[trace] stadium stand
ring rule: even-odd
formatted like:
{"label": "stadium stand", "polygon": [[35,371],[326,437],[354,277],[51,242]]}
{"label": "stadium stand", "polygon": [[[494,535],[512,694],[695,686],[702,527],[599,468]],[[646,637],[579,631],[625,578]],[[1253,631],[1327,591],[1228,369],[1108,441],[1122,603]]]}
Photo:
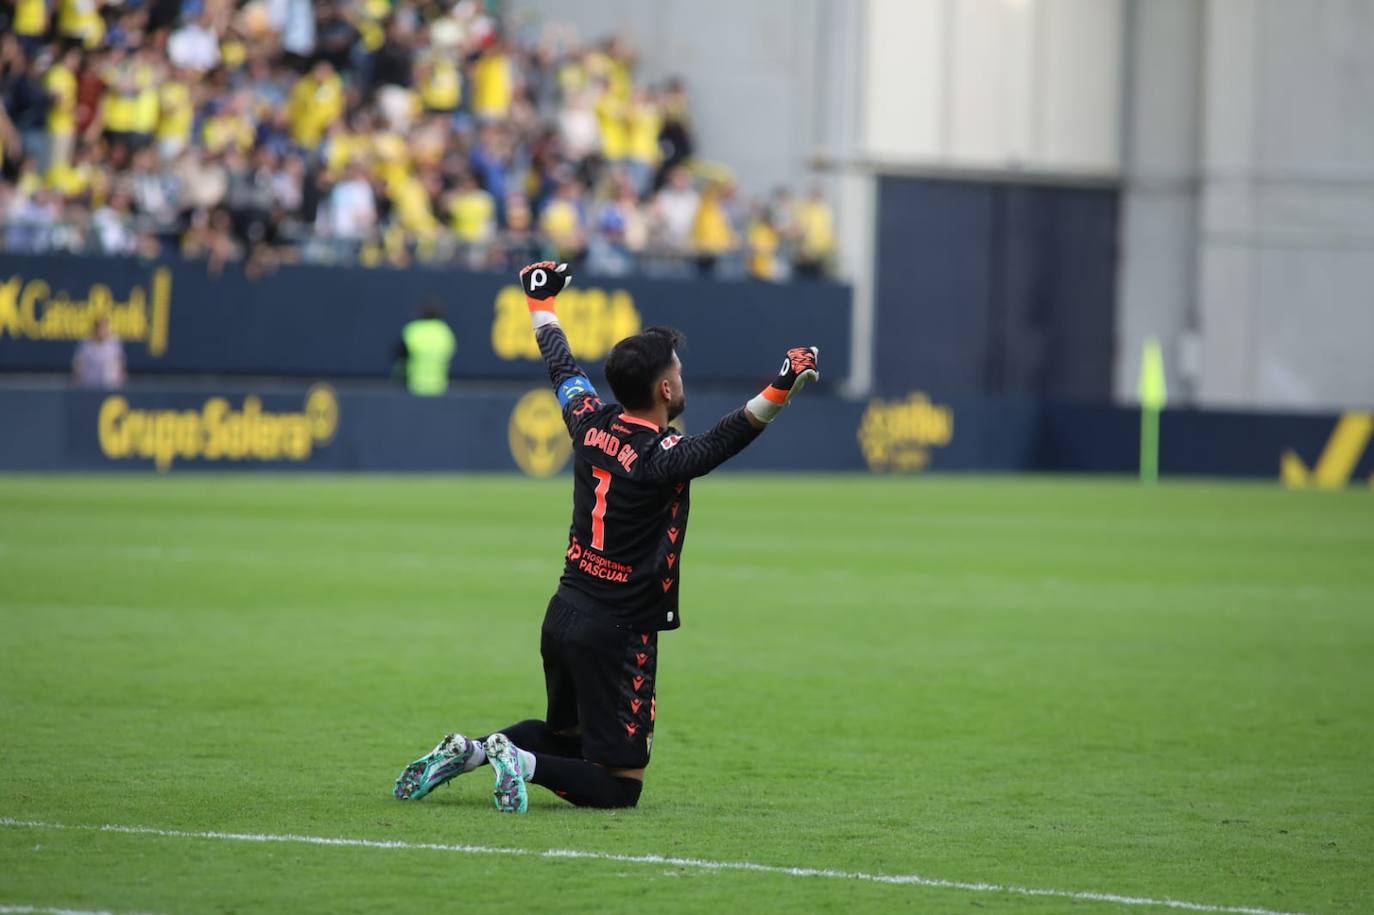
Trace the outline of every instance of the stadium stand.
{"label": "stadium stand", "polygon": [[238,260],[255,276],[284,263],[437,264],[503,270],[543,255],[570,260],[594,275],[747,276],[776,281],[828,272],[835,239],[830,208],[816,193],[799,200],[780,188],[766,200],[744,202],[727,169],[698,157],[685,86],[678,79],[651,86],[637,79],[635,50],[619,37],[584,44],[573,28],[555,22],[511,32],[480,3],[274,0],[14,0],[0,5],[0,62],[3,249],[16,253],[70,252],[203,259],[213,273]]}

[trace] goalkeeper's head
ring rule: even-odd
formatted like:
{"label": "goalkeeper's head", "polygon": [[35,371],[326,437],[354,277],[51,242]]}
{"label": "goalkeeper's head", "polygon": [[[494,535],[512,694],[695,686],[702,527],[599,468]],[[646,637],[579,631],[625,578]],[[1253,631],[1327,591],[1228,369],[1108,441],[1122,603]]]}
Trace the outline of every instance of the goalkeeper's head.
{"label": "goalkeeper's head", "polygon": [[631,411],[652,411],[661,404],[666,406],[669,422],[685,411],[685,395],[682,379],[682,365],[676,351],[685,341],[685,336],[675,328],[656,326],[622,340],[615,345],[606,360],[604,370],[606,379],[618,402]]}

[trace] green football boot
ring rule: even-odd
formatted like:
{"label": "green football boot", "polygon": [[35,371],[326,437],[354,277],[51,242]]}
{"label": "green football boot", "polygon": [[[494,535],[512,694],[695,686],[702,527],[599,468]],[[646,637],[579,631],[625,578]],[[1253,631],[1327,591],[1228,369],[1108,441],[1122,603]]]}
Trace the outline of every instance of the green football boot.
{"label": "green football boot", "polygon": [[495,807],[500,811],[507,813],[525,813],[528,805],[528,797],[526,785],[527,775],[520,751],[504,734],[498,733],[486,738],[484,746],[488,761],[496,772],[494,794]]}
{"label": "green football boot", "polygon": [[409,764],[395,782],[394,797],[403,800],[418,800],[449,780],[467,771],[469,763],[480,747],[479,743],[460,734],[451,734],[444,737],[431,753]]}

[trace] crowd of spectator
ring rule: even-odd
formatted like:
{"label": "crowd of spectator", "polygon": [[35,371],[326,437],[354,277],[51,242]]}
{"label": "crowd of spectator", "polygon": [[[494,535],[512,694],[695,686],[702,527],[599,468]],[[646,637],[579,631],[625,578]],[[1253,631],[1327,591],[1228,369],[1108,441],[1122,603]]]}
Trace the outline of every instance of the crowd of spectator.
{"label": "crowd of spectator", "polygon": [[12,251],[62,251],[204,259],[213,271],[239,260],[255,275],[286,262],[389,264],[452,263],[493,270],[545,256],[575,262],[590,272],[743,275],[772,280],[826,272],[834,244],[831,211],[818,190],[796,198],[781,188],[759,201],[744,201],[728,171],[697,157],[685,88],[677,79],[651,86],[637,80],[635,52],[622,38],[584,44],[571,28],[553,23],[520,40],[477,0],[414,2],[366,0],[1,0],[0,5],[0,175],[0,244]]}

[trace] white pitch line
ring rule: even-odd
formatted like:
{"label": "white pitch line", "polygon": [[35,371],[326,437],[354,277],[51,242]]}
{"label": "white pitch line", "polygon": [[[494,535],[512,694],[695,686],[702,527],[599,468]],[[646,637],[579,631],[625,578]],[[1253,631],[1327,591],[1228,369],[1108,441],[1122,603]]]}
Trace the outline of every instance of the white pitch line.
{"label": "white pitch line", "polygon": [[[58,907],[46,906],[11,905],[0,905],[0,915],[117,915],[107,910],[78,910]],[[139,913],[126,913],[126,915],[139,915]]]}
{"label": "white pitch line", "polygon": [[720,872],[733,871],[799,877],[839,879],[886,884],[1065,899],[1133,906],[1154,906],[1180,910],[1237,915],[1302,915],[1256,907],[1212,904],[1173,899],[1132,896],[1115,893],[1034,888],[1007,884],[956,881],[914,875],[873,874],[824,868],[795,867],[655,855],[631,855],[571,849],[538,850],[471,845],[325,837],[288,834],[262,834],[180,830],[128,825],[75,825],[0,817],[0,827],[85,831],[180,838],[268,843],[291,843],[326,846],[429,851],[533,858],[594,860],[630,864],[643,864]]}

